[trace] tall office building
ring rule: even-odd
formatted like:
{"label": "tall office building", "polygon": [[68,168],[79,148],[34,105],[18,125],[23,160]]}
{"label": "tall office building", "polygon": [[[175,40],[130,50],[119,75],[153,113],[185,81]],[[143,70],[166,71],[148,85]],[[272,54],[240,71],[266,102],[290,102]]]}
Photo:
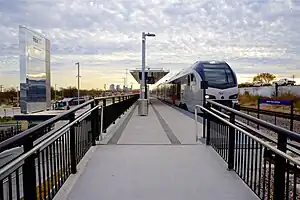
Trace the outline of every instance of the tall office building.
{"label": "tall office building", "polygon": [[23,26],[19,26],[19,38],[20,58],[19,56],[20,64],[20,105],[22,113],[30,113],[45,110],[51,107],[51,95],[50,72],[50,41],[42,35]]}

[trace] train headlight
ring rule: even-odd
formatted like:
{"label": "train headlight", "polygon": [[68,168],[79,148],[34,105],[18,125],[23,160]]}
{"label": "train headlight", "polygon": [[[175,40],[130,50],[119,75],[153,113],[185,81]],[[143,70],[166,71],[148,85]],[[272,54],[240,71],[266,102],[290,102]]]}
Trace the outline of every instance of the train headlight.
{"label": "train headlight", "polygon": [[205,99],[216,99],[216,97],[212,95],[207,95],[209,94],[205,95]]}
{"label": "train headlight", "polygon": [[234,95],[229,96],[229,99],[237,99],[238,98],[238,94],[234,94]]}

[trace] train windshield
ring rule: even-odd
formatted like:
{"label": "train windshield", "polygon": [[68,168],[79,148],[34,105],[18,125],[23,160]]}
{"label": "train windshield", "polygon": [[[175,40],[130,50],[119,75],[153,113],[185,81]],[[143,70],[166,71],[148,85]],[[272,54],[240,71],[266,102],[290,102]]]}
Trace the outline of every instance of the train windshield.
{"label": "train windshield", "polygon": [[208,85],[209,87],[213,87],[223,89],[227,88],[234,87],[237,85],[235,76],[229,66],[225,64],[203,64],[204,68],[204,72],[205,80],[208,81]]}

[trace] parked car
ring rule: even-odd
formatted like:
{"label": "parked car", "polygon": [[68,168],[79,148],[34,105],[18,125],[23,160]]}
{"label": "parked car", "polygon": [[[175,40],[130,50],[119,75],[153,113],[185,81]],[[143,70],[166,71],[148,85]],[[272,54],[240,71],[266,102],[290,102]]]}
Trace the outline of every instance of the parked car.
{"label": "parked car", "polygon": [[285,86],[292,85],[290,86],[295,85],[296,82],[294,81],[289,80],[285,78],[283,79],[279,79],[281,80],[275,81],[273,83],[274,86],[276,82],[278,85],[279,86]]}

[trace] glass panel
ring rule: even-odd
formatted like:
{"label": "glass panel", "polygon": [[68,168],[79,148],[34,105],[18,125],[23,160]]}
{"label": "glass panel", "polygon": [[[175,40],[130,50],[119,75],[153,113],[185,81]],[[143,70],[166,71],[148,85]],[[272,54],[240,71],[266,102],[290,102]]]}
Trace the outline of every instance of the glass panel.
{"label": "glass panel", "polygon": [[227,65],[223,64],[204,64],[204,72],[205,80],[208,81],[208,86],[211,87],[216,87],[220,86],[225,87],[232,86],[232,87],[236,85],[236,83],[233,72],[231,70]]}

